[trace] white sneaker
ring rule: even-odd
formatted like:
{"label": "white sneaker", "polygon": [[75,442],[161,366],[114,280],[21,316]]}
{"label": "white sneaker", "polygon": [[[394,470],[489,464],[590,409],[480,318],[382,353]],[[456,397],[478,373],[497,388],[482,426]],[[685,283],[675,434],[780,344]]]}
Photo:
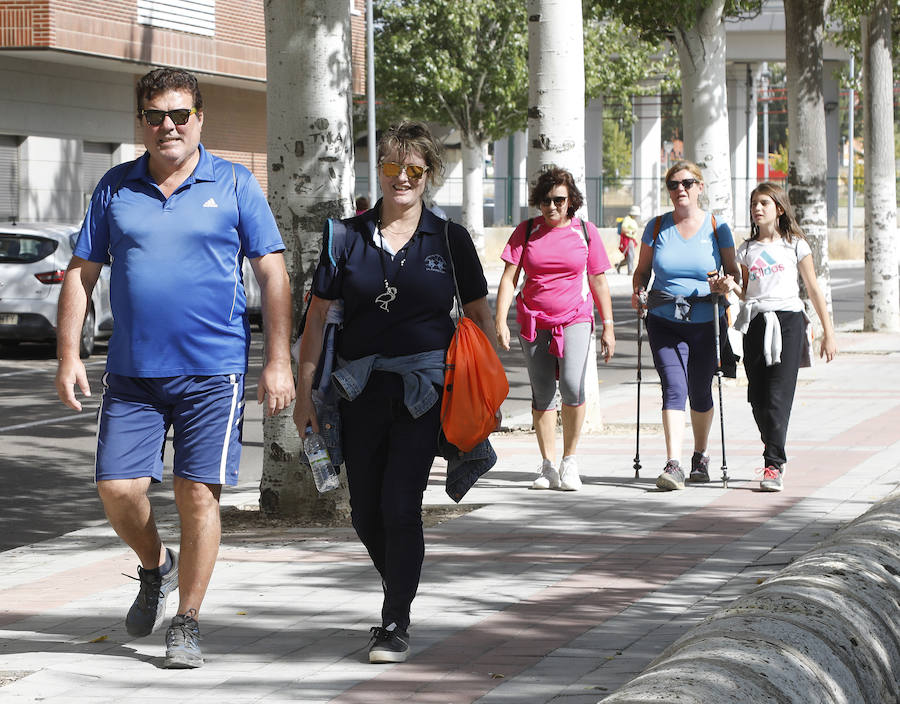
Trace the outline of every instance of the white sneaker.
{"label": "white sneaker", "polygon": [[565,491],[579,491],[582,487],[582,482],[578,472],[577,462],[575,456],[568,456],[563,458],[560,466],[559,475],[560,477],[559,488]]}
{"label": "white sneaker", "polygon": [[531,488],[534,489],[557,489],[560,485],[560,477],[559,473],[548,459],[544,459],[542,463],[541,471],[539,475],[533,482]]}

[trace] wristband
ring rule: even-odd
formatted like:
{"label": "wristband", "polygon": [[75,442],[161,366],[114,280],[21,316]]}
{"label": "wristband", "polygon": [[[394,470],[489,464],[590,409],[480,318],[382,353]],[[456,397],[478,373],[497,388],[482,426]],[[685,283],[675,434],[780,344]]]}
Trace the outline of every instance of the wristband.
{"label": "wristband", "polygon": [[610,319],[606,320],[602,320],[602,324],[605,326],[614,324],[614,320]]}

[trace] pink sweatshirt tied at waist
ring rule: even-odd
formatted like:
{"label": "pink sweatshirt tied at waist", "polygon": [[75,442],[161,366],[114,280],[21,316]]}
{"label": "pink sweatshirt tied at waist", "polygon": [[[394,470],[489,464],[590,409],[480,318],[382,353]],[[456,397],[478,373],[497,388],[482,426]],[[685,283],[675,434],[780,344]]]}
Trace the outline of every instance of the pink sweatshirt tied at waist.
{"label": "pink sweatshirt tied at waist", "polygon": [[558,358],[562,358],[564,351],[564,328],[570,325],[581,322],[594,322],[593,313],[593,299],[589,297],[583,301],[582,305],[565,314],[553,317],[548,316],[540,311],[532,311],[524,302],[521,293],[517,298],[517,321],[520,327],[520,334],[527,342],[534,342],[538,330],[546,329],[551,331],[551,340],[549,352]]}

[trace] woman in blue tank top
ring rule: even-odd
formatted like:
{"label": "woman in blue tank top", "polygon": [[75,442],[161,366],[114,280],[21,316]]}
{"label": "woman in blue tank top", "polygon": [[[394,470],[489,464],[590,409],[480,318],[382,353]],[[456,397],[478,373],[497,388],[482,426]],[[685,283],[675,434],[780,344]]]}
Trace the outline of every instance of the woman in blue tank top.
{"label": "woman in blue tank top", "polygon": [[[701,208],[699,202],[705,187],[699,166],[689,161],[679,161],[667,171],[665,182],[674,210],[649,220],[642,237],[638,263],[633,276],[632,308],[647,309],[647,334],[655,365],[660,377],[663,395],[662,416],[668,460],[655,485],[664,490],[684,489],[685,473],[681,466],[686,401],[689,400],[694,444],[689,482],[709,482],[707,443],[713,418],[712,380],[716,367],[714,315],[708,273],[724,267],[725,272],[738,278],[733,237],[729,227]],[[724,306],[720,306],[720,314],[724,317]]]}

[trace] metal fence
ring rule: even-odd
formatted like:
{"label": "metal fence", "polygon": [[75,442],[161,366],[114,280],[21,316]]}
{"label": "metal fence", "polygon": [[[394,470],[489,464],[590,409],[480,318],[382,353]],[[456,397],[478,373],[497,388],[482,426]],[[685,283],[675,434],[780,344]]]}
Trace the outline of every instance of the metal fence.
{"label": "metal fence", "polygon": [[[668,194],[663,184],[655,179],[640,179],[624,178],[606,181],[601,177],[587,177],[584,194],[590,219],[600,226],[611,227],[625,214],[636,201],[636,196],[641,197],[645,208],[644,218],[654,213],[671,209]],[[534,212],[527,206],[528,188],[527,179],[502,177],[492,178],[484,179],[484,202],[485,224],[499,226],[515,224],[531,216]],[[826,186],[826,201],[829,228],[848,228],[848,203],[849,191],[846,177],[828,179]],[[760,180],[733,178],[732,193],[734,204],[734,227],[749,228],[749,194]],[[463,182],[462,178],[447,178],[434,196],[435,201],[456,220],[462,202]],[[861,232],[864,225],[864,180],[858,177],[854,182],[853,230]],[[367,193],[367,178],[357,176],[356,189],[359,194]],[[786,187],[786,179],[769,178],[770,181]],[[900,200],[900,177],[896,183],[897,196]]]}

